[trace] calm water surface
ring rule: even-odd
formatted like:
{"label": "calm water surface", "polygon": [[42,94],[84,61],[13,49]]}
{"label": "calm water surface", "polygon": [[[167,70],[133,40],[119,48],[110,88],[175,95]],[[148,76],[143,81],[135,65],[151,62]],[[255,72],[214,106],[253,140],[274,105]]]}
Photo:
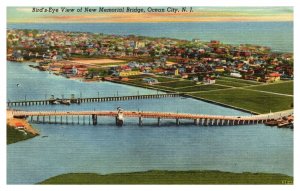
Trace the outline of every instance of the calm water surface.
{"label": "calm water surface", "polygon": [[[81,125],[33,124],[39,131],[41,135],[32,139],[7,146],[7,183],[12,184],[33,184],[59,174],[73,172],[92,172],[104,174],[118,172],[127,172],[151,170],[216,170],[236,172],[273,172],[293,175],[293,130],[272,128],[261,125],[222,127],[199,127],[192,125],[190,121],[181,121],[187,125],[176,127],[174,120],[163,120],[160,127],[155,126],[156,120],[146,119],[142,128],[137,125],[138,119],[125,119],[125,126],[121,128],[115,127],[113,118],[98,118],[99,126]],[[8,74],[7,93],[8,100],[24,99],[25,95],[27,99],[41,99],[52,94],[58,97],[62,94],[66,97],[73,93],[79,96],[81,92],[84,97],[97,96],[98,90],[101,96],[125,95],[148,94],[158,93],[156,91],[105,82],[86,83],[53,75],[30,68],[26,64],[7,62],[7,69]],[[127,110],[133,110],[196,113],[224,115],[250,115],[246,113],[191,99],[171,98],[160,99],[95,103],[89,103],[78,105],[64,106],[60,105],[52,106],[40,106],[20,107],[16,109],[33,110],[114,110],[119,106]],[[19,82],[20,86],[16,86]]]}

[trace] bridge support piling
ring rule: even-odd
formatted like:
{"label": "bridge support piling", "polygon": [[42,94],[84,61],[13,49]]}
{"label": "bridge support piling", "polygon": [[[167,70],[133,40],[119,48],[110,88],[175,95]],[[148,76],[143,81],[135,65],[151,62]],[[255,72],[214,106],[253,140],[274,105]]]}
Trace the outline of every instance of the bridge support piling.
{"label": "bridge support piling", "polygon": [[45,122],[45,116],[43,116],[43,125]]}
{"label": "bridge support piling", "polygon": [[159,116],[157,120],[157,125],[160,126],[161,118]]}
{"label": "bridge support piling", "polygon": [[68,124],[68,115],[66,115],[66,124]]}
{"label": "bridge support piling", "polygon": [[55,125],[57,123],[56,116],[57,115],[54,116],[55,120]]}
{"label": "bridge support piling", "polygon": [[91,123],[91,119],[89,114],[89,126]]}
{"label": "bridge support piling", "polygon": [[31,116],[30,120],[32,123],[33,119],[33,116]]}
{"label": "bridge support piling", "polygon": [[97,115],[93,114],[92,117],[93,125],[97,125]]}
{"label": "bridge support piling", "polygon": [[179,126],[180,124],[179,118],[176,118],[176,125]]}
{"label": "bridge support piling", "polygon": [[194,119],[194,125],[198,126],[199,124],[199,119]]}
{"label": "bridge support piling", "polygon": [[207,126],[209,121],[207,120],[210,120],[206,118],[204,121],[204,126]]}
{"label": "bridge support piling", "polygon": [[83,123],[85,126],[85,115],[83,115]]}
{"label": "bridge support piling", "polygon": [[63,124],[62,119],[62,114],[60,117],[60,123]]}
{"label": "bridge support piling", "polygon": [[78,117],[77,119],[77,123],[79,126],[79,115],[76,117]]}
{"label": "bridge support piling", "polygon": [[140,115],[139,120],[139,126],[142,126],[143,124],[143,119]]}

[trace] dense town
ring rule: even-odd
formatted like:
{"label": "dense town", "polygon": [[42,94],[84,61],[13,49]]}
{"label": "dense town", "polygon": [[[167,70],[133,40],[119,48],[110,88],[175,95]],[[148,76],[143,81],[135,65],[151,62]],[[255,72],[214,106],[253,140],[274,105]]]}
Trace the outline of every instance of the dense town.
{"label": "dense town", "polygon": [[[79,78],[87,80],[125,80],[132,76],[146,74],[165,77],[186,79],[194,82],[206,84],[213,84],[217,80],[219,76],[225,76],[261,82],[272,82],[282,80],[293,80],[293,54],[273,52],[270,48],[256,45],[234,45],[224,44],[216,39],[209,42],[205,42],[200,39],[193,39],[192,41],[166,38],[154,38],[130,35],[126,36],[78,32],[47,31],[41,30],[15,30],[11,29],[7,31],[7,59],[13,61],[34,61],[38,63],[35,67],[41,70],[47,71],[70,78]],[[156,79],[149,77],[143,79],[146,84],[154,84],[158,82]]]}

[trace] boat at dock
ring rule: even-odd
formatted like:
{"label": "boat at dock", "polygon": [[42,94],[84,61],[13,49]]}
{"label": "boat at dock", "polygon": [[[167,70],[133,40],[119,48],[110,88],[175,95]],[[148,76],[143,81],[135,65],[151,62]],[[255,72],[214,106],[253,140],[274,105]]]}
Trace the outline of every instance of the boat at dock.
{"label": "boat at dock", "polygon": [[69,100],[61,100],[61,104],[67,105],[71,105],[71,101]]}
{"label": "boat at dock", "polygon": [[293,130],[293,119],[294,119],[293,115],[291,115],[289,116],[280,118],[280,119],[275,120],[275,119],[265,122],[265,125],[270,126],[277,126],[279,128],[292,128]]}
{"label": "boat at dock", "polygon": [[272,120],[265,122],[265,125],[270,126],[277,126],[278,125],[278,121],[276,120]]}

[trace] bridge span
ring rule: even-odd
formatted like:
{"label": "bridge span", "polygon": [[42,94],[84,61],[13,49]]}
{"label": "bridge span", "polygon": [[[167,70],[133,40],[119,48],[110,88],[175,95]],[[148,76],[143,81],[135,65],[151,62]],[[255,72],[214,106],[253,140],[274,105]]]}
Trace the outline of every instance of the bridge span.
{"label": "bridge span", "polygon": [[56,100],[62,102],[62,101],[70,103],[74,103],[81,104],[79,103],[98,102],[118,101],[134,100],[149,99],[156,99],[172,97],[178,97],[183,96],[183,94],[175,93],[165,93],[163,94],[154,94],[136,95],[124,96],[104,97],[99,97],[79,98],[75,98],[74,95],[70,97],[72,98],[66,99],[58,99],[60,98],[55,99],[53,96],[51,99],[37,100],[30,100],[12,101],[8,101],[7,104],[8,107],[13,106],[22,106],[41,105],[45,105],[54,104]]}
{"label": "bridge span", "polygon": [[[176,125],[180,125],[180,120],[192,120],[195,125],[214,126],[237,125],[246,125],[264,123],[271,120],[274,120],[293,115],[293,110],[286,110],[279,112],[248,116],[229,116],[196,114],[182,113],[163,112],[145,111],[122,111],[122,116],[125,118],[138,118],[138,125],[143,125],[143,119],[148,118],[152,118],[157,119],[157,125],[160,125],[162,119],[175,119]],[[106,117],[111,117],[116,118],[120,114],[119,111],[11,111],[11,116],[17,118],[26,118],[33,122],[45,123],[72,124],[83,122],[83,124],[87,124],[86,121],[86,116],[89,124],[98,125],[98,120],[101,116]]]}

